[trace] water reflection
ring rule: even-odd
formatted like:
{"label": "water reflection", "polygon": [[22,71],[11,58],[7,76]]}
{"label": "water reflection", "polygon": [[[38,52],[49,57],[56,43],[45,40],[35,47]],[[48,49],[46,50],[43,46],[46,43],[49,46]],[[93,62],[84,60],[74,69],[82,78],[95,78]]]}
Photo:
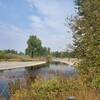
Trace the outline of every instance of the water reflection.
{"label": "water reflection", "polygon": [[[30,86],[32,80],[33,82],[34,80],[37,76],[40,76],[46,79],[50,79],[56,76],[63,75],[67,77],[68,77],[72,76],[70,77],[77,75],[77,72],[75,68],[74,67],[74,66],[62,64],[56,63],[51,63],[53,64],[48,64],[40,66],[34,67],[33,66],[25,68],[21,68],[9,70],[0,71],[0,93],[3,91],[4,87],[6,87],[7,89],[4,90],[7,96],[6,96],[7,98],[9,94],[8,92],[8,83],[10,83],[10,85],[14,83],[15,85],[17,84],[13,82],[17,82],[14,80],[18,80],[21,84],[22,82],[22,87],[26,86]],[[1,94],[3,95],[0,94],[1,96],[4,96],[5,98],[5,94]]]}

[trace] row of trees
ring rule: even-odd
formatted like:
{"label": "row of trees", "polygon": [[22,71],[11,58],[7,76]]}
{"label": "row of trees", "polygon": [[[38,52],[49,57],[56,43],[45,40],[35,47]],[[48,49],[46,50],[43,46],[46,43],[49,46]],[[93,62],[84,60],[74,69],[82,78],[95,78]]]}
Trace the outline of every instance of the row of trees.
{"label": "row of trees", "polygon": [[75,58],[75,54],[74,51],[54,51],[56,52],[52,52],[51,54],[53,57],[57,57],[60,58],[58,57],[65,58],[66,57],[71,58]]}
{"label": "row of trees", "polygon": [[25,53],[27,55],[31,56],[32,58],[38,56],[46,56],[51,55],[53,57],[69,57],[74,58],[75,56],[75,55],[74,51],[63,51],[59,52],[61,51],[50,52],[50,48],[43,47],[42,44],[41,40],[38,38],[36,37],[38,36],[32,36],[34,35],[30,36],[27,42],[28,47],[26,48]]}
{"label": "row of trees", "polygon": [[46,56],[50,56],[51,55],[53,57],[71,57],[71,58],[75,57],[74,52],[73,51],[69,52],[71,51],[58,51],[52,52],[51,53],[50,48],[43,47],[42,44],[41,40],[38,38],[36,38],[38,37],[33,35],[31,36],[30,36],[27,42],[27,47],[25,51],[25,54],[23,52],[19,52],[19,53],[15,50],[13,49],[9,50],[11,49],[5,50],[0,50],[0,56],[1,60],[3,58],[8,58],[8,56],[11,57],[9,56],[21,55],[27,55],[33,58],[34,57]]}
{"label": "row of trees", "polygon": [[12,49],[8,49],[6,50],[0,50],[0,54],[1,53],[9,54],[8,53],[14,54],[18,54],[18,52],[16,50]]}
{"label": "row of trees", "polygon": [[11,56],[18,55],[27,55],[33,58],[33,57],[46,56],[51,55],[53,57],[69,57],[74,58],[75,56],[74,51],[58,51],[52,52],[51,53],[50,48],[43,47],[42,44],[41,40],[38,38],[36,38],[38,37],[33,35],[31,36],[30,36],[27,42],[27,47],[25,51],[25,54],[23,52],[19,52],[19,53],[15,50],[13,49],[9,50],[11,49],[5,50],[0,50],[0,58],[3,58],[9,56],[7,55]]}
{"label": "row of trees", "polygon": [[19,54],[16,50],[12,49],[9,49],[5,50],[0,50],[0,60],[3,59],[1,60],[5,59],[6,59],[6,60],[10,58],[14,58],[18,55],[24,55],[24,53],[23,52],[19,52]]}

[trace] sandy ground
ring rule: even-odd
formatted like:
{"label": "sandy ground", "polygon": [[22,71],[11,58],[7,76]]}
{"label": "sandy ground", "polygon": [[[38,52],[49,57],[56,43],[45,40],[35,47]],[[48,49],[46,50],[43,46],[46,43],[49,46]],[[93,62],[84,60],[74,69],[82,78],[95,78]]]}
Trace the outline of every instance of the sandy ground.
{"label": "sandy ground", "polygon": [[59,62],[71,65],[75,65],[73,64],[77,63],[77,59],[74,59],[70,58],[72,59],[68,58],[57,58],[55,59],[54,57],[53,61],[55,62]]}
{"label": "sandy ground", "polygon": [[31,62],[0,62],[0,70],[11,69],[18,68],[27,67],[41,65],[46,64],[46,62],[44,61],[35,61]]}

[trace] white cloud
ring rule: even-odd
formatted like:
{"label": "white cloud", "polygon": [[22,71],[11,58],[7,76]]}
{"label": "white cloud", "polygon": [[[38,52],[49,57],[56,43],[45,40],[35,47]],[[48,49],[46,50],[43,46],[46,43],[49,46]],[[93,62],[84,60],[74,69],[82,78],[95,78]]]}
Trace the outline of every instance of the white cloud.
{"label": "white cloud", "polygon": [[24,51],[24,50],[26,47],[26,43],[28,36],[29,35],[25,34],[25,32],[21,29],[18,27],[14,25],[0,24],[0,49],[15,49],[19,51]]}
{"label": "white cloud", "polygon": [[[38,36],[42,41],[44,46],[50,47],[53,50],[62,50],[66,48],[66,45],[72,42],[72,34],[68,33],[67,34],[67,29],[70,30],[65,26],[64,25],[66,16],[70,14],[69,13],[68,11],[72,12],[71,11],[69,7],[70,6],[72,6],[68,4],[69,0],[24,0],[28,2],[29,6],[30,8],[31,6],[31,12],[33,9],[33,14],[31,13],[32,14],[27,16],[29,16],[29,24],[28,22],[26,26],[29,27],[25,29],[25,28],[23,29],[15,25],[7,24],[8,25],[2,24],[0,24],[0,49],[3,48],[14,48],[20,51],[24,50],[26,46],[26,42],[29,36],[33,34]],[[25,19],[21,20],[24,21]],[[19,24],[20,26],[20,23]]]}
{"label": "white cloud", "polygon": [[[43,40],[44,44],[48,45],[49,47],[50,45],[53,50],[56,48],[57,50],[57,48],[61,50],[61,49],[66,48],[66,44],[72,43],[72,34],[68,33],[67,32],[67,28],[65,25],[64,27],[65,19],[66,18],[68,13],[67,10],[68,12],[67,6],[68,1],[66,0],[27,0],[29,4],[30,5],[32,6],[30,7],[35,7],[37,10],[37,14],[38,12],[37,16],[36,14],[31,15],[30,20],[30,22],[31,26],[35,33],[37,33]],[[70,39],[65,39],[68,38]]]}
{"label": "white cloud", "polygon": [[38,16],[37,16],[34,15],[29,18],[30,19],[32,28],[34,28],[32,27],[36,28],[40,29],[44,27],[44,23],[40,17]]}

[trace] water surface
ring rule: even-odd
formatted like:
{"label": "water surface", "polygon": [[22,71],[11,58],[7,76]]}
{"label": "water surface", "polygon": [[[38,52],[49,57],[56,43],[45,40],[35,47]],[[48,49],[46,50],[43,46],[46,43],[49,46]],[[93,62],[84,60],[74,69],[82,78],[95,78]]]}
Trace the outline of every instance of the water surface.
{"label": "water surface", "polygon": [[20,68],[8,70],[0,71],[0,95],[6,97],[4,96],[8,97],[9,93],[8,90],[9,92],[9,88],[8,83],[13,82],[15,82],[15,80],[19,80],[25,83],[25,82],[27,78],[27,76],[32,77],[30,78],[34,80],[35,77],[40,76],[46,79],[52,78],[60,75],[64,75],[66,77],[71,77],[76,75],[77,73],[77,72],[74,66],[63,64],[55,63],[51,63],[53,64],[48,64],[40,66],[34,67],[30,66],[32,67],[24,68]]}

